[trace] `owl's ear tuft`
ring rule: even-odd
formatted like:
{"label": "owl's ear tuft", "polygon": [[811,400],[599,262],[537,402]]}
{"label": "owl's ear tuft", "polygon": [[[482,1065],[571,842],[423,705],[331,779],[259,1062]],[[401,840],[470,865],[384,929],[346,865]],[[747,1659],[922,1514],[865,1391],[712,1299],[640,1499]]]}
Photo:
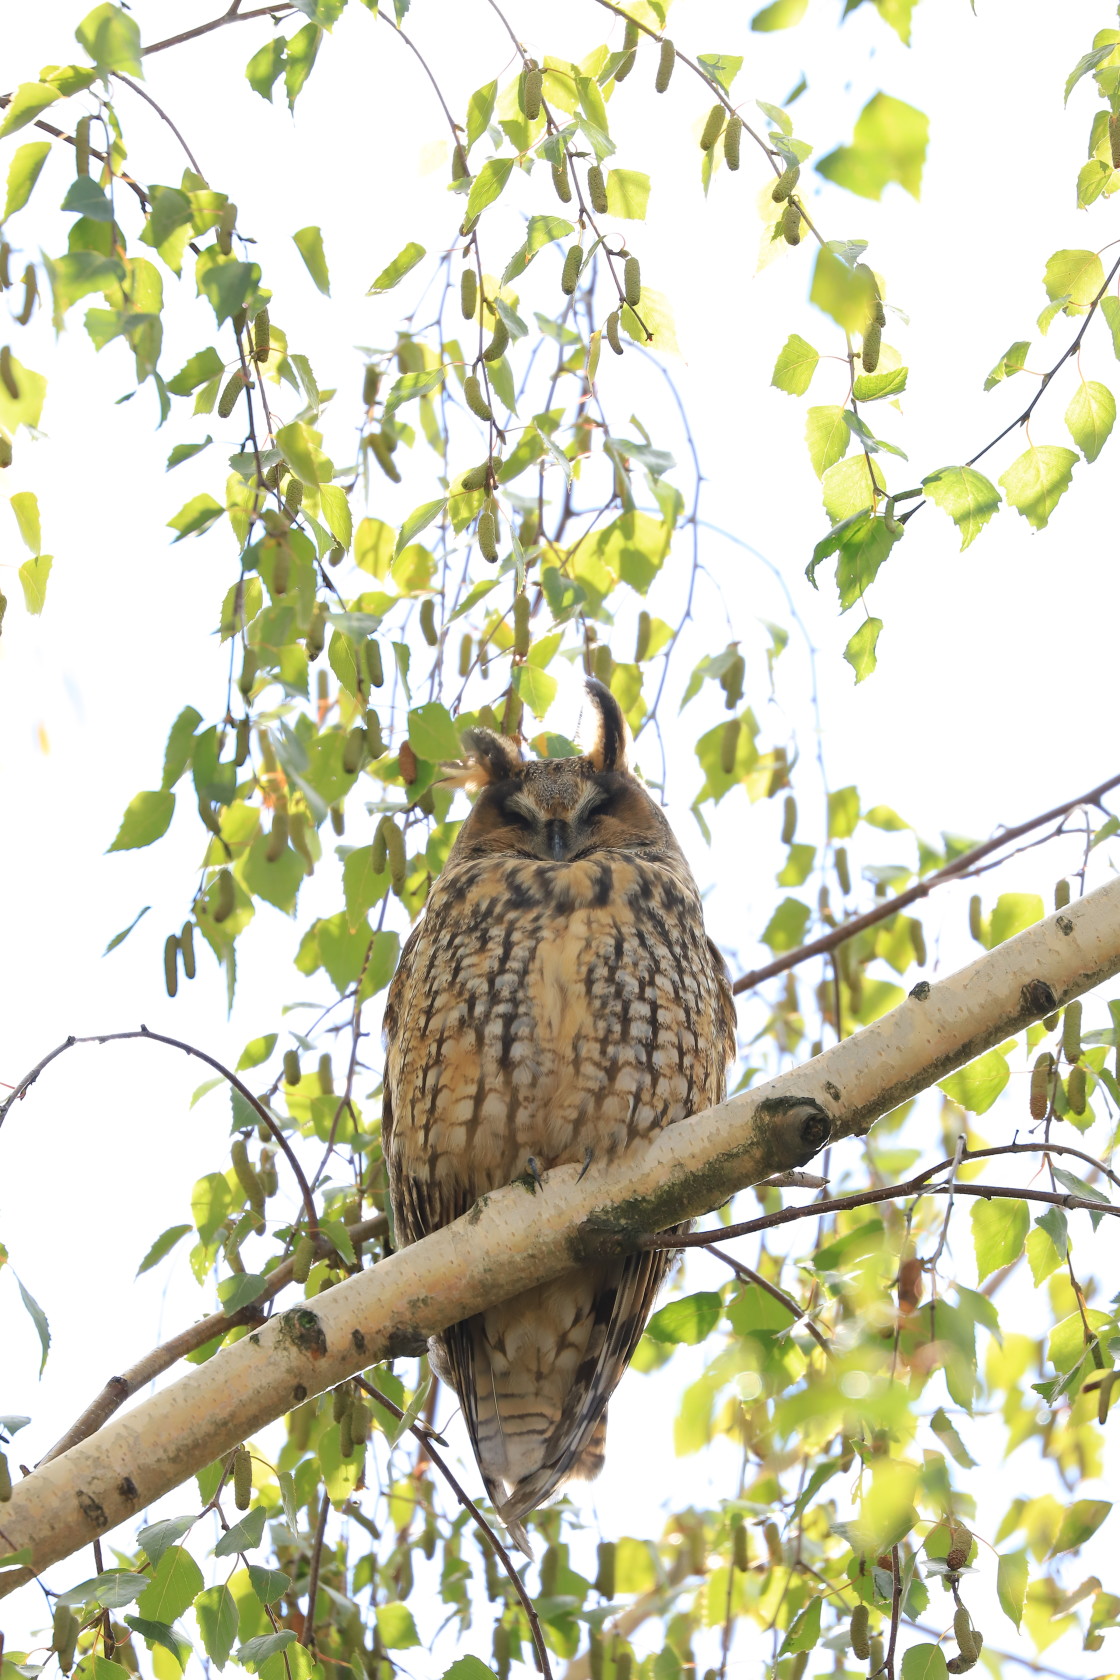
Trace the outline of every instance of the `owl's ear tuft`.
{"label": "owl's ear tuft", "polygon": [[586,686],[596,713],[596,733],[586,755],[597,771],[628,771],[628,731],[624,715],[617,700],[606,686],[594,679],[589,679]]}
{"label": "owl's ear tuft", "polygon": [[499,735],[488,729],[470,729],[463,732],[465,759],[463,763],[446,767],[445,785],[476,791],[486,786],[511,779],[519,772],[524,762],[520,747],[514,740]]}

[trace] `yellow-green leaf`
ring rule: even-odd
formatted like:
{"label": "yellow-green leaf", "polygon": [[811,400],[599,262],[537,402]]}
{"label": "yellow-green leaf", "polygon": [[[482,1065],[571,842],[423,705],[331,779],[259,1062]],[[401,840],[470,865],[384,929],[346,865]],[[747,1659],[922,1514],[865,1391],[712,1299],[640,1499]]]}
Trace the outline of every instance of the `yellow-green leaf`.
{"label": "yellow-green leaf", "polygon": [[1073,451],[1060,446],[1031,446],[999,478],[1008,503],[1021,513],[1036,530],[1044,528],[1060,497],[1069,487],[1072,471],[1079,458]]}
{"label": "yellow-green leaf", "polygon": [[650,177],[643,172],[627,169],[613,169],[608,172],[606,184],[608,209],[610,214],[622,219],[645,219],[650,191]]}
{"label": "yellow-green leaf", "polygon": [[1062,1552],[1077,1549],[1095,1534],[1112,1510],[1111,1502],[1096,1500],[1077,1500],[1064,1514],[1059,1532],[1049,1554],[1054,1557]]}
{"label": "yellow-green leaf", "polygon": [[462,750],[458,732],[448,710],[440,702],[431,701],[408,712],[408,738],[417,757],[432,763],[459,759]]}
{"label": "yellow-green leaf", "polygon": [[121,7],[107,3],[92,10],[75,30],[75,36],[99,70],[105,73],[122,72],[142,77],[141,45],[139,25]]}
{"label": "yellow-green leaf", "polygon": [[812,465],[818,478],[845,455],[851,438],[851,433],[845,417],[846,410],[838,404],[808,408],[806,423],[806,440]]}
{"label": "yellow-green leaf", "polygon": [[33,190],[51,147],[50,141],[28,143],[19,147],[13,156],[8,172],[6,201],[2,219],[5,220],[26,205]]}
{"label": "yellow-green leaf", "polygon": [[1096,461],[1113,428],[1116,416],[1116,401],[1110,389],[1098,381],[1081,381],[1066,411],[1065,420],[1074,442],[1089,462]]}
{"label": "yellow-green leaf", "polygon": [[934,504],[951,517],[962,535],[961,550],[967,548],[1000,505],[999,492],[985,476],[969,466],[943,468],[923,479],[923,488]]}
{"label": "yellow-green leaf", "polygon": [[1063,250],[1053,254],[1047,262],[1043,276],[1046,292],[1052,302],[1062,304],[1064,313],[1072,315],[1084,312],[1101,290],[1104,283],[1104,271],[1100,257],[1091,250]]}
{"label": "yellow-green leaf", "polygon": [[400,1602],[391,1602],[376,1606],[377,1629],[382,1643],[387,1649],[401,1649],[418,1646],[420,1640],[411,1612],[406,1605]]}
{"label": "yellow-green leaf", "polygon": [[366,295],[379,295],[391,289],[421,261],[426,254],[425,247],[415,242],[409,242],[379,274],[372,283]]}
{"label": "yellow-green leaf", "polygon": [[855,268],[823,246],[817,254],[809,299],[848,332],[862,332],[875,302],[874,285],[869,271],[862,264]]}
{"label": "yellow-green leaf", "polygon": [[880,91],[867,103],[856,122],[851,145],[840,147],[817,163],[817,170],[828,179],[862,196],[878,200],[887,184],[897,182],[916,198],[920,196],[921,178],[928,141],[929,123],[925,113]]}
{"label": "yellow-green leaf", "polygon": [[313,281],[320,292],[329,296],[330,292],[329,272],[324,250],[321,231],[317,226],[308,226],[296,232],[292,237]]}
{"label": "yellow-green leaf", "polygon": [[162,790],[141,792],[131,800],[126,810],[116,837],[108,850],[113,851],[142,848],[154,842],[168,830],[175,807],[175,792]]}
{"label": "yellow-green leaf", "polygon": [[874,671],[877,661],[877,642],[882,629],[882,621],[876,617],[870,617],[862,623],[845,646],[844,657],[854,670],[856,684],[860,683]]}
{"label": "yellow-green leaf", "polygon": [[137,1601],[137,1612],[143,1619],[170,1625],[189,1607],[204,1584],[202,1573],[191,1555],[182,1546],[174,1546],[164,1552],[149,1584]]}
{"label": "yellow-green leaf", "polygon": [[23,563],[19,570],[20,582],[23,590],[26,608],[30,614],[38,615],[43,611],[47,586],[52,564],[52,557],[48,555],[41,555]]}
{"label": "yellow-green leaf", "polygon": [[795,332],[787,340],[776,361],[771,381],[773,386],[790,394],[801,395],[807,390],[819,361],[819,353]]}
{"label": "yellow-green leaf", "polygon": [[987,1111],[1006,1086],[1010,1075],[1007,1061],[997,1050],[991,1050],[938,1083],[939,1088],[948,1096],[970,1112],[979,1114]]}
{"label": "yellow-green leaf", "polygon": [[59,89],[43,83],[27,83],[19,86],[12,97],[0,126],[0,139],[36,120],[43,110],[61,97]]}
{"label": "yellow-green leaf", "polygon": [[1016,1199],[997,1198],[990,1201],[977,1197],[972,1206],[971,1219],[978,1274],[981,1283],[992,1273],[1012,1263],[1022,1253],[1030,1224],[1030,1219],[1027,1202]]}

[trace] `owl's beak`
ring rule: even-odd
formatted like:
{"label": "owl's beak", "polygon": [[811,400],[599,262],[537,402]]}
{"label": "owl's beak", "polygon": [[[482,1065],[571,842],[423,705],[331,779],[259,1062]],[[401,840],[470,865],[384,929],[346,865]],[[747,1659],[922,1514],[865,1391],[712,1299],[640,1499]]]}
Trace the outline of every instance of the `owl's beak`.
{"label": "owl's beak", "polygon": [[553,818],[546,823],[546,833],[549,856],[556,861],[563,861],[567,856],[570,849],[571,835],[569,823],[565,819]]}

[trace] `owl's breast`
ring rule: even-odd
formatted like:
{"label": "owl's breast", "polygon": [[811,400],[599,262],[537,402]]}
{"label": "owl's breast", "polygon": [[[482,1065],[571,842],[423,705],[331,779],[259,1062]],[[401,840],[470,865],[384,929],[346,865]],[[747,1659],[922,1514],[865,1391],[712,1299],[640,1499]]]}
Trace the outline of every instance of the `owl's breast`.
{"label": "owl's breast", "polygon": [[390,1032],[389,1064],[396,1147],[411,1158],[410,1171],[453,1176],[477,1194],[523,1173],[531,1158],[540,1167],[617,1154],[635,1141],[721,1098],[728,1050],[720,989],[694,886],[672,870],[627,854],[601,853],[569,863],[493,860],[441,877],[394,986],[393,1013],[404,1029]]}

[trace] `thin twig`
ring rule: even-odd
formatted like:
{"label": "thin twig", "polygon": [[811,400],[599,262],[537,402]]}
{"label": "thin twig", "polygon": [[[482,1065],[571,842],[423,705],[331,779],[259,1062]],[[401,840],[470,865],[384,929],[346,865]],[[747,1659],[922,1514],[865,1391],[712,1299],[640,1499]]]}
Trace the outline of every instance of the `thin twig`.
{"label": "thin twig", "polygon": [[955,1181],[966,1145],[966,1134],[959,1133],[948,1182],[948,1198],[939,1240],[935,1251],[924,1264],[925,1268],[931,1269],[935,1267],[945,1248],[953,1206]]}
{"label": "thin twig", "polygon": [[728,1265],[740,1279],[758,1286],[789,1311],[794,1322],[790,1325],[791,1332],[801,1322],[829,1360],[833,1359],[834,1355],[826,1337],[791,1297],[760,1274],[724,1251],[715,1244],[710,1242],[703,1245],[704,1249]]}
{"label": "thin twig", "polygon": [[194,156],[186,140],[172,119],[147,91],[121,72],[114,72],[115,79],[127,87],[153,108],[158,115],[171,130],[182,147],[196,175],[204,178],[204,173]]}
{"label": "thin twig", "polygon": [[[431,1433],[416,1423],[409,1425],[410,1432],[422,1443],[426,1455],[440,1472],[462,1505],[485,1534],[517,1595],[527,1618],[539,1668],[544,1680],[552,1680],[552,1673],[540,1623],[531,1598],[513,1563],[509,1553],[482,1512],[462,1487],[447,1464],[433,1446]],[[404,1411],[362,1377],[356,1377],[356,1384],[399,1419],[404,1419]]]}
{"label": "thin twig", "polygon": [[274,1140],[285,1156],[299,1185],[308,1223],[308,1234],[317,1235],[319,1227],[313,1198],[304,1173],[285,1135],[271,1114],[235,1073],[206,1052],[181,1040],[150,1030],[142,1023],[140,1029],[96,1035],[71,1036],[49,1053],[26,1075],[20,1080],[0,1106],[0,1126],[14,1102],[22,1098],[49,1064],[66,1051],[77,1045],[96,1044],[139,1039],[163,1044],[178,1049],[210,1066],[229,1082],[249,1104],[268,1128]]}
{"label": "thin twig", "polygon": [[735,995],[754,989],[765,981],[812,958],[829,952],[866,929],[876,925],[929,894],[936,886],[963,877],[982,859],[1046,823],[1064,816],[1081,805],[1099,805],[1104,795],[1120,784],[1120,774],[1110,778],[1091,790],[1027,821],[1008,829],[971,850],[901,893],[876,905],[873,909],[842,924],[825,935],[775,959],[771,962],[740,977],[731,986]]}
{"label": "thin twig", "polygon": [[276,19],[297,9],[294,5],[281,2],[243,13],[238,10],[238,3],[232,4],[228,11],[216,19],[150,45],[142,49],[141,56],[145,57],[210,33],[231,23],[247,21],[266,16]]}
{"label": "thin twig", "polygon": [[311,1553],[308,1586],[308,1604],[301,1643],[314,1654],[315,1648],[315,1610],[326,1526],[330,1509],[330,1497],[324,1491]]}
{"label": "thin twig", "polygon": [[894,1663],[901,1613],[902,1587],[902,1574],[899,1548],[897,1544],[891,1547],[891,1560],[893,1583],[891,1611],[890,1633],[886,1657],[886,1680],[894,1680],[895,1672]]}

